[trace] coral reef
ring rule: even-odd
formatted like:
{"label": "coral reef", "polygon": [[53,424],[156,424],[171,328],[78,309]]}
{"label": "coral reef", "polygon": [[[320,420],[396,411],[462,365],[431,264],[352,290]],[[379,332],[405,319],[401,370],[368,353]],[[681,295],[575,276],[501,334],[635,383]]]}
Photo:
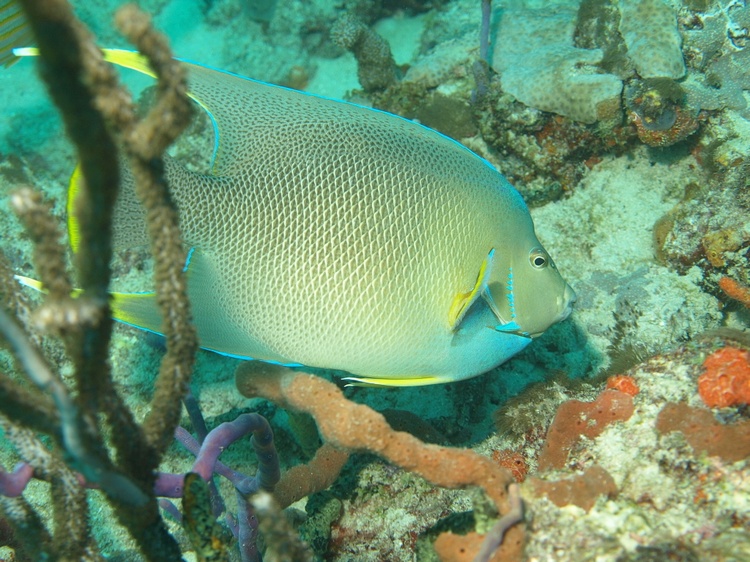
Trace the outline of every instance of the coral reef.
{"label": "coral reef", "polygon": [[[564,468],[542,474],[532,471],[521,489],[530,517],[525,555],[530,559],[580,560],[580,552],[586,552],[586,559],[629,560],[654,552],[675,553],[687,549],[695,559],[740,559],[750,551],[750,543],[742,532],[748,521],[749,479],[747,417],[740,406],[728,408],[716,414],[699,405],[698,384],[702,358],[724,342],[711,338],[682,347],[670,354],[655,356],[631,368],[626,374],[641,390],[632,400],[629,419],[608,424],[602,432],[595,431],[571,448]],[[547,435],[534,431],[492,438],[493,447],[513,447],[535,460],[551,448],[559,449],[560,432],[552,430],[571,403],[578,412],[591,398],[591,388],[571,386],[571,390],[550,389],[547,396],[562,405]],[[525,406],[539,403],[539,393],[533,393],[501,408],[505,416],[513,417]],[[568,427],[568,435],[576,435],[585,424]],[[570,402],[571,395],[580,401]],[[605,390],[599,396],[615,391]]]}
{"label": "coral reef", "polygon": [[[171,513],[183,506],[185,522],[209,531],[196,535],[165,517],[166,529],[183,555],[234,553],[233,514],[247,518],[243,528],[262,535],[250,541],[266,559],[385,560],[436,560],[436,542],[444,559],[470,560],[503,512],[516,522],[525,507],[524,521],[493,537],[528,560],[750,560],[750,475],[746,386],[749,268],[747,70],[749,7],[737,1],[496,1],[488,26],[494,48],[514,35],[520,44],[510,46],[528,73],[517,93],[504,88],[525,71],[505,61],[500,73],[477,66],[481,9],[476,0],[394,2],[301,0],[247,3],[237,0],[186,3],[152,0],[147,4],[174,42],[177,55],[257,78],[337,96],[356,89],[350,99],[411,117],[462,141],[504,172],[530,202],[539,238],[555,250],[557,266],[571,276],[579,297],[573,319],[551,330],[510,363],[476,379],[434,389],[390,391],[344,388],[345,398],[380,410],[394,432],[340,400],[336,390],[309,395],[305,405],[350,434],[347,451],[324,436],[322,447],[314,427],[271,403],[239,396],[229,374],[237,367],[232,359],[199,354],[193,388],[207,417],[201,430],[193,416],[183,418],[175,440],[155,467],[153,454],[117,453],[109,434],[125,442],[163,402],[168,405],[155,446],[169,445],[179,399],[152,401],[153,380],[163,348],[152,339],[119,326],[106,357],[112,368],[111,386],[93,388],[82,399],[106,393],[93,422],[95,444],[68,466],[54,391],[39,392],[6,351],[0,349],[0,404],[11,420],[0,439],[0,504],[24,524],[28,534],[11,530],[8,516],[0,519],[0,557],[40,559],[67,540],[74,558],[139,559],[138,545],[125,534],[104,492],[81,487],[81,469],[103,463],[108,477],[149,466],[147,478],[184,483],[186,504],[159,502]],[[96,299],[37,309],[17,288],[12,273],[30,274],[32,249],[43,247],[38,270],[52,292],[46,301],[60,303],[73,285],[61,260],[43,257],[60,250],[56,225],[66,214],[62,194],[74,151],[60,140],[52,109],[38,105],[24,61],[8,69],[0,168],[0,192],[31,183],[52,195],[49,204],[22,190],[15,201],[35,230],[23,236],[0,205],[0,227],[8,266],[0,268],[0,298],[63,380],[58,399],[77,384],[77,369],[55,339],[81,322],[105,318]],[[225,451],[210,471],[199,448],[213,428],[251,413],[260,412],[273,428],[282,476],[270,495],[236,497],[241,474],[233,467],[253,468],[257,461],[243,438]],[[328,29],[343,13],[353,13],[390,43],[403,77],[372,93],[357,87],[355,60],[332,43]],[[382,447],[408,452],[418,463],[461,449],[452,474],[476,463],[500,479],[489,496],[473,485],[448,490],[370,453]],[[204,116],[179,141],[173,152],[202,172],[213,148],[210,120]],[[152,268],[148,249],[137,249],[114,256],[115,282],[139,291]],[[102,0],[77,6],[109,47],[120,42],[104,14],[120,0]],[[138,420],[118,435],[106,421],[118,394]],[[389,439],[364,444],[363,424],[389,435]],[[173,491],[137,483],[143,495],[178,495]],[[199,472],[225,476],[208,484],[186,473],[197,466]],[[562,84],[565,95],[551,101],[548,91]],[[181,394],[184,381],[171,381],[165,388]],[[44,337],[36,333],[35,320],[53,331]],[[219,516],[210,505],[228,497]],[[145,523],[159,513],[139,511]],[[546,47],[559,46],[558,60]],[[659,31],[648,14],[665,24]],[[172,274],[179,278],[179,256]]]}
{"label": "coral reef", "polygon": [[717,122],[709,122],[706,134],[696,146],[693,151],[705,177],[701,182],[687,183],[681,198],[654,226],[654,238],[657,258],[680,272],[696,264],[710,274],[715,284],[721,276],[716,273],[727,273],[737,279],[746,279],[748,274],[747,250],[750,245],[750,230],[746,218],[750,203],[750,196],[746,188],[746,175],[750,164],[738,143],[748,129],[748,122],[736,115]]}
{"label": "coral reef", "polygon": [[676,15],[670,5],[662,0],[621,0],[620,5],[621,19],[619,29],[627,47],[627,52],[641,78],[664,78],[681,79],[685,74],[686,70],[681,49],[681,37],[678,30]]}
{"label": "coral reef", "polygon": [[532,11],[528,9],[509,8],[504,10],[496,31],[497,41],[494,46],[493,67],[499,74],[503,90],[528,106],[570,117],[574,120],[589,123],[616,118],[619,114],[622,83],[617,76],[596,72],[596,66],[603,59],[603,51],[596,49],[581,49],[573,45],[577,11],[575,7],[557,5],[554,9],[544,8]]}

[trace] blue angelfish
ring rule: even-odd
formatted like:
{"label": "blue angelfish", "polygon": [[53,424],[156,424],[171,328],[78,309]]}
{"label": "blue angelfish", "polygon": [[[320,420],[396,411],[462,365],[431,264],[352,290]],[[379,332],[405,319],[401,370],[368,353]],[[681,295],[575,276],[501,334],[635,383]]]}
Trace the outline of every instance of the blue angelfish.
{"label": "blue angelfish", "polygon": [[[190,95],[209,115],[215,128],[215,158],[209,174],[192,173],[173,159],[166,159],[167,177],[179,208],[184,237],[193,250],[187,267],[190,298],[202,348],[241,358],[348,371],[355,383],[400,386],[450,382],[479,375],[506,361],[555,323],[567,318],[576,296],[536,237],[530,214],[519,193],[492,166],[459,143],[418,124],[384,112],[282,88],[184,61],[188,70]],[[127,180],[116,209],[114,241],[119,247],[146,244],[144,215]],[[153,294],[116,294],[113,299],[116,319],[159,333],[161,322]],[[104,54],[112,63],[153,75],[143,57],[130,51],[108,50]],[[71,182],[71,197],[75,196],[78,180],[75,173]]]}

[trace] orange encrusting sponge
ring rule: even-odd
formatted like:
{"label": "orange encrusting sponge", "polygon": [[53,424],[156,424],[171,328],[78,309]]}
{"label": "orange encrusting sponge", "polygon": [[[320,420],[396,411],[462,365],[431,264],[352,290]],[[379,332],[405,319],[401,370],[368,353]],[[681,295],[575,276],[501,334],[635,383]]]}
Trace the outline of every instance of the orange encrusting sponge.
{"label": "orange encrusting sponge", "polygon": [[727,346],[716,351],[707,357],[703,364],[705,371],[698,379],[698,391],[704,403],[710,407],[726,407],[750,404],[750,352],[733,347]]}

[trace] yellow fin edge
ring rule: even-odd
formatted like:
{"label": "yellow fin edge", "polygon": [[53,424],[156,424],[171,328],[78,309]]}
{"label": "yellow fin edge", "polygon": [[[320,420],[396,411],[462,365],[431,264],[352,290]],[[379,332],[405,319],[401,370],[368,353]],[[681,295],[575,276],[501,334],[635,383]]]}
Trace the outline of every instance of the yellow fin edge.
{"label": "yellow fin edge", "polygon": [[398,387],[423,386],[437,384],[451,381],[438,377],[431,376],[407,378],[379,378],[351,376],[343,378],[348,386],[379,387]]}
{"label": "yellow fin edge", "polygon": [[43,287],[41,282],[35,279],[19,275],[14,275],[15,279],[21,284],[25,286],[29,287],[40,292],[46,292]]}
{"label": "yellow fin edge", "polygon": [[81,188],[81,183],[83,179],[79,163],[77,164],[73,172],[69,181],[66,206],[67,218],[67,225],[69,241],[70,246],[74,254],[78,252],[80,245],[80,226],[75,212],[75,200]]}
{"label": "yellow fin edge", "polygon": [[455,296],[448,313],[448,320],[450,328],[454,330],[459,324],[470,307],[473,302],[485,292],[491,269],[491,264],[494,256],[495,248],[491,249],[481,265],[473,288],[469,292],[459,293]]}
{"label": "yellow fin edge", "polygon": [[[109,62],[119,66],[132,69],[152,77],[156,77],[146,58],[138,52],[134,51],[119,49],[102,49],[104,59]],[[39,48],[31,47],[14,48],[12,51],[15,56],[21,57],[39,56]]]}

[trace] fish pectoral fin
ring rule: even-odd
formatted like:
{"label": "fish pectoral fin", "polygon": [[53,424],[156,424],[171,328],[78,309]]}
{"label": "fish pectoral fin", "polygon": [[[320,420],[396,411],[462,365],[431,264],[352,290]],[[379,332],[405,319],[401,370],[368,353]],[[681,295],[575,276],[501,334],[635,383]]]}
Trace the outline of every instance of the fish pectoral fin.
{"label": "fish pectoral fin", "polygon": [[346,382],[346,386],[375,387],[398,387],[421,386],[444,383],[453,381],[444,378],[433,376],[411,377],[395,377],[391,378],[385,377],[381,378],[352,376],[341,379]]}
{"label": "fish pectoral fin", "polygon": [[451,330],[455,330],[473,303],[481,297],[488,298],[494,313],[497,309],[487,289],[487,284],[490,275],[492,262],[495,250],[493,247],[489,252],[480,267],[474,287],[470,291],[458,293],[454,298],[448,313],[448,321]]}
{"label": "fish pectoral fin", "polygon": [[499,321],[503,322],[501,313],[497,305],[494,300],[490,291],[486,289],[482,294],[482,296],[488,306],[492,312]]}

